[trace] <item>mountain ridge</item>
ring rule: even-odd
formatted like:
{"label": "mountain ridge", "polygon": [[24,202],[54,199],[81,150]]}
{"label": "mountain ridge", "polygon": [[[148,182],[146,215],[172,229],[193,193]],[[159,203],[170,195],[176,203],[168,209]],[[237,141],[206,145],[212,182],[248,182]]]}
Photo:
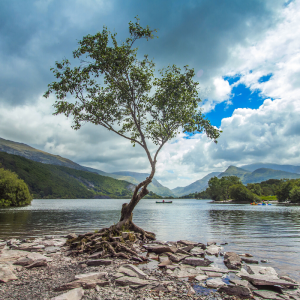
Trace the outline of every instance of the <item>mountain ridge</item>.
{"label": "mountain ridge", "polygon": [[[150,174],[144,173],[130,172],[124,171],[122,172],[108,173],[101,170],[83,166],[63,157],[42,151],[32,147],[26,144],[3,139],[4,138],[0,138],[0,152],[4,152],[10,154],[21,156],[26,158],[40,163],[47,164],[62,166],[75,169],[77,170],[86,171],[99,174],[100,175],[105,176],[119,180],[123,180],[136,185],[145,179]],[[165,197],[170,196],[174,196],[173,192],[169,189],[161,184],[154,178],[148,187],[148,190],[157,194]],[[136,176],[128,176],[117,174],[118,173],[125,173],[131,173]],[[137,178],[141,178],[140,182]]]}

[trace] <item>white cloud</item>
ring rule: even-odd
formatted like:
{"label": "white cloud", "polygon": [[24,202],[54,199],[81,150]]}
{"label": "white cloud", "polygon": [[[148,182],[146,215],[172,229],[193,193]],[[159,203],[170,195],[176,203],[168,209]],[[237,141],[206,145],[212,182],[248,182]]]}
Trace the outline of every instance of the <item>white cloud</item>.
{"label": "white cloud", "polygon": [[[222,76],[234,75],[238,74],[242,77],[234,86],[243,83],[253,91],[258,89],[266,97],[270,97],[257,109],[236,109],[231,117],[222,120],[221,127],[222,133],[217,146],[202,135],[196,135],[193,139],[187,140],[181,135],[174,144],[166,146],[163,152],[170,152],[170,148],[178,152],[174,155],[165,156],[165,166],[177,164],[175,173],[188,174],[189,179],[181,181],[178,176],[170,179],[170,185],[177,185],[182,186],[198,179],[212,171],[222,171],[230,165],[240,165],[257,162],[264,162],[300,165],[300,38],[300,1],[294,1],[287,6],[280,17],[282,21],[274,28],[270,29],[261,40],[249,41],[251,45],[247,47],[239,46],[231,50],[231,56],[226,65],[222,66]],[[204,104],[204,111],[212,110],[217,102],[225,101],[229,98],[230,88],[218,77],[213,80],[214,89],[205,90],[209,99]],[[271,80],[259,84],[258,79],[268,74],[272,74]],[[160,171],[163,175],[165,169],[161,164]]]}

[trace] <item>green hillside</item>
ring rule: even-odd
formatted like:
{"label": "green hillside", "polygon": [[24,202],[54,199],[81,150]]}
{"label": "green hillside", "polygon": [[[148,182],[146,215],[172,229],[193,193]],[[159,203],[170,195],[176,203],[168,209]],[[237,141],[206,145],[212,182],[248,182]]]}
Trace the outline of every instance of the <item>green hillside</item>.
{"label": "green hillside", "polygon": [[[78,198],[131,198],[133,187],[135,186],[125,181],[118,180],[86,171],[77,170],[61,166],[39,163],[20,156],[0,152],[0,162],[4,168],[14,172],[27,183],[28,187],[34,198],[67,198],[71,199]],[[155,197],[155,195],[151,195],[150,196]]]}
{"label": "green hillside", "polygon": [[235,176],[239,177],[242,182],[244,177],[246,174],[252,173],[244,169],[233,166],[229,166],[224,172],[221,173],[216,177],[221,178],[227,176]]}
{"label": "green hillside", "polygon": [[[82,166],[70,160],[57,155],[55,155],[36,149],[25,144],[11,141],[0,138],[0,152],[4,152],[10,154],[18,155],[37,162],[54,165],[63,166],[78,170],[87,171],[101,175],[128,182],[136,185],[145,179],[149,175],[145,173],[129,172],[123,172],[109,173],[96,169],[88,167]],[[162,185],[154,178],[152,182],[148,187],[149,191],[158,195],[165,196],[174,196],[171,190],[167,188]]]}
{"label": "green hillside", "polygon": [[5,153],[21,156],[34,161],[39,162],[46,164],[52,164],[71,168],[86,171],[85,167],[82,166],[68,159],[62,157],[58,155],[54,155],[34,148],[22,143],[18,143],[0,138],[0,152],[7,152]]}

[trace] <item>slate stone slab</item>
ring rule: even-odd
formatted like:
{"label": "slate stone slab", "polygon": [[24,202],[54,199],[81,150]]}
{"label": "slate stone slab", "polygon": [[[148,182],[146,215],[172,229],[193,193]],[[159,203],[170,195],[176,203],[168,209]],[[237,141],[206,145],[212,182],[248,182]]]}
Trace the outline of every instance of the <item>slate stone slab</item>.
{"label": "slate stone slab", "polygon": [[254,294],[264,299],[275,300],[282,300],[283,298],[279,296],[278,297],[278,293],[272,291],[256,290],[252,292],[254,293]]}
{"label": "slate stone slab", "polygon": [[123,265],[122,267],[132,270],[134,273],[135,271],[136,276],[141,279],[145,279],[147,276],[148,275],[144,273],[144,272],[134,265],[130,264],[125,264],[127,265]]}
{"label": "slate stone slab", "polygon": [[217,278],[213,279],[208,279],[206,282],[207,287],[214,288],[220,288],[227,285],[225,282],[223,282],[221,278]]}
{"label": "slate stone slab", "polygon": [[149,251],[151,251],[157,254],[159,254],[169,252],[173,253],[177,251],[177,248],[172,246],[160,245],[144,245],[145,248]]}
{"label": "slate stone slab", "polygon": [[242,286],[227,285],[222,287],[217,291],[222,292],[224,292],[229,295],[235,295],[244,298],[252,298],[252,292],[248,287]]}
{"label": "slate stone slab", "polygon": [[210,260],[205,258],[204,259],[200,258],[192,257],[188,257],[183,260],[184,265],[185,264],[186,264],[194,266],[208,266],[212,263],[214,262]]}
{"label": "slate stone slab", "polygon": [[259,264],[259,261],[257,260],[252,259],[244,257],[241,258],[243,262],[251,264]]}
{"label": "slate stone slab", "polygon": [[221,250],[221,247],[215,245],[211,245],[209,246],[208,246],[205,252],[209,255],[215,255],[217,256]]}
{"label": "slate stone slab", "polygon": [[242,267],[241,266],[242,261],[239,255],[233,252],[226,252],[224,258],[224,263],[227,267],[227,268],[231,269],[238,270]]}
{"label": "slate stone slab", "polygon": [[138,278],[134,277],[125,276],[123,277],[117,278],[115,282],[120,285],[125,286],[131,285],[138,286],[143,286],[147,285],[151,283],[151,281]]}
{"label": "slate stone slab", "polygon": [[102,279],[107,277],[108,275],[108,273],[106,272],[89,272],[91,273],[87,273],[75,275],[75,279],[80,280],[89,280]]}
{"label": "slate stone slab", "polygon": [[4,282],[5,283],[12,280],[17,280],[18,278],[16,276],[8,266],[2,266],[4,265],[0,266],[0,282]]}
{"label": "slate stone slab", "polygon": [[241,277],[251,282],[252,284],[257,285],[270,285],[272,286],[277,285],[285,287],[296,287],[297,285],[297,284],[289,282],[285,280],[279,279],[272,276],[262,275],[248,275],[242,274]]}
{"label": "slate stone slab", "polygon": [[95,266],[106,265],[110,265],[112,262],[112,260],[102,259],[99,259],[95,260],[89,260],[85,263],[89,266]]}
{"label": "slate stone slab", "polygon": [[60,295],[53,298],[50,299],[52,300],[78,300],[82,299],[82,298],[84,294],[84,290],[81,288],[76,288],[72,290],[71,290],[68,292]]}

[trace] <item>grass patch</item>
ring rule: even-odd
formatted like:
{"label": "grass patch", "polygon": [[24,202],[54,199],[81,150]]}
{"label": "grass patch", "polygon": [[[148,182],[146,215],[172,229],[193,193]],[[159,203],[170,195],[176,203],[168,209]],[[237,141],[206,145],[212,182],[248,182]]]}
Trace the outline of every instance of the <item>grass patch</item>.
{"label": "grass patch", "polygon": [[261,200],[268,201],[277,201],[278,200],[276,196],[260,196]]}

